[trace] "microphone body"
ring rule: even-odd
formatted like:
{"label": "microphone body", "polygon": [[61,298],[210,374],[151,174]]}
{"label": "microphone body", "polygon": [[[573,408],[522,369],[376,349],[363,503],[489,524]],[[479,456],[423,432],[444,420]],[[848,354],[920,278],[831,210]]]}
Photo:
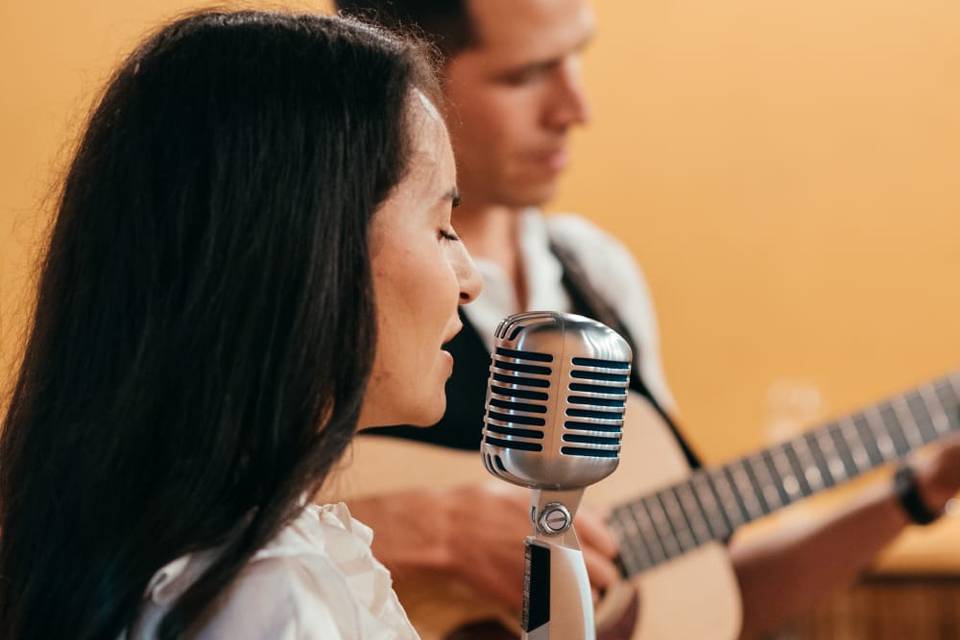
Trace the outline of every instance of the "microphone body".
{"label": "microphone body", "polygon": [[583,557],[572,522],[586,487],[607,477],[618,465],[627,390],[633,354],[627,342],[609,327],[580,315],[552,312],[530,312],[510,316],[498,326],[487,391],[481,456],[488,471],[501,479],[532,489],[531,517],[534,533],[525,540],[526,567],[522,626],[525,640],[594,640],[595,634],[592,598]]}

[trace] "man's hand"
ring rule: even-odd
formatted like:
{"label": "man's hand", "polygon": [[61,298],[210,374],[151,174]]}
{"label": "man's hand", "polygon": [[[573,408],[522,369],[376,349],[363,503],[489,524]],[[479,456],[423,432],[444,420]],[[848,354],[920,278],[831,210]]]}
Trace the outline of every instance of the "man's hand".
{"label": "man's hand", "polygon": [[950,499],[960,491],[960,436],[954,436],[933,450],[931,454],[921,457],[913,463],[916,474],[919,491],[924,503],[931,511],[938,513],[942,511]]}
{"label": "man's hand", "polygon": [[[350,501],[348,505],[355,516],[374,530],[373,552],[400,579],[409,572],[428,570],[441,571],[464,582],[514,611],[521,607],[524,564],[523,540],[533,530],[529,518],[530,494],[527,490],[498,483],[491,483],[444,490],[422,490],[401,492]],[[604,590],[618,579],[618,572],[612,561],[617,552],[616,542],[600,516],[588,508],[580,507],[575,523],[591,583],[595,590]]]}

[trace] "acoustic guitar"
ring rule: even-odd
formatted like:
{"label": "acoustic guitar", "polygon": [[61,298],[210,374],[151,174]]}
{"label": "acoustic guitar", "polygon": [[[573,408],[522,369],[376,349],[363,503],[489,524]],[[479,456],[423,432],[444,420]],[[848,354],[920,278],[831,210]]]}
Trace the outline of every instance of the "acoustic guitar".
{"label": "acoustic guitar", "polygon": [[[736,580],[724,543],[739,527],[898,458],[960,430],[960,372],[956,372],[776,445],[728,463],[691,472],[674,438],[653,408],[640,396],[631,392],[627,403],[619,469],[607,479],[587,489],[583,504],[604,508],[619,545],[624,581],[605,595],[595,610],[599,637],[608,640],[696,640],[736,638],[740,630],[741,608]],[[483,468],[478,454],[389,437],[368,435],[356,437],[349,467],[339,474],[334,490],[340,499],[415,488],[447,488],[475,482],[495,482]],[[516,633],[515,614],[496,608],[465,586],[442,576],[425,574],[394,583],[403,606],[424,640],[479,639],[489,620],[503,621]],[[510,638],[499,631],[489,637]]]}

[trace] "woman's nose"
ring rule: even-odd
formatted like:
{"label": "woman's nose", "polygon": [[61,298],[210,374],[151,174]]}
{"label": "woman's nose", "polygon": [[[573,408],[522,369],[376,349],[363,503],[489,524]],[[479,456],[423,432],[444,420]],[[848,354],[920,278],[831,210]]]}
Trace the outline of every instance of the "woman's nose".
{"label": "woman's nose", "polygon": [[472,258],[465,248],[458,263],[457,274],[460,286],[460,304],[468,304],[476,299],[482,290],[482,282],[481,277],[474,263]]}

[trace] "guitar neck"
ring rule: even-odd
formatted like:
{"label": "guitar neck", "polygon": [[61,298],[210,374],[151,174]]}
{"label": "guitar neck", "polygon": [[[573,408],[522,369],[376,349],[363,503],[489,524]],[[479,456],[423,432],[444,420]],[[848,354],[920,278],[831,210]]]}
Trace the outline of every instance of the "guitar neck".
{"label": "guitar neck", "polygon": [[960,430],[960,372],[956,372],[765,450],[740,458],[726,465],[698,470],[689,479],[614,508],[608,521],[620,539],[620,559],[627,576],[642,572],[712,541],[727,539],[739,527],[814,494],[844,482]]}

